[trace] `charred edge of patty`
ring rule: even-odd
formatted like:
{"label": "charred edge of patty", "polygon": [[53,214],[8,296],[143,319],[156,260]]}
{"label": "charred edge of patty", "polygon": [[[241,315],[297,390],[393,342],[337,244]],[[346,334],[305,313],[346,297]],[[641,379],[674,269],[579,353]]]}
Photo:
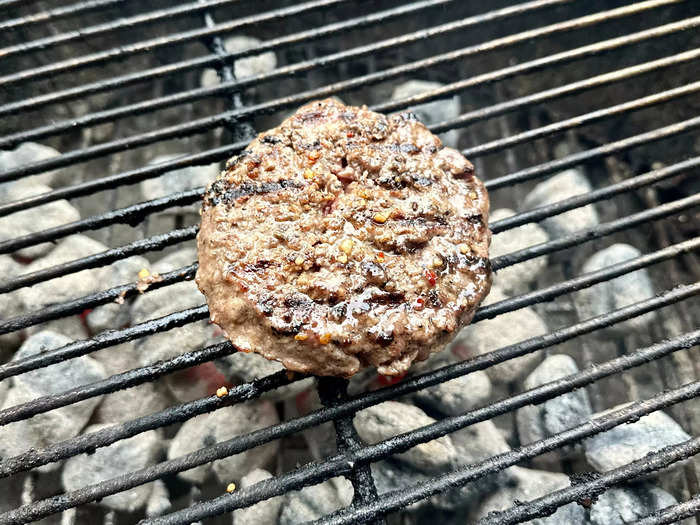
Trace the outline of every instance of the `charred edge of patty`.
{"label": "charred edge of patty", "polygon": [[221,203],[231,206],[237,198],[255,195],[261,195],[291,189],[300,188],[299,184],[291,180],[287,179],[274,182],[266,182],[260,183],[246,182],[237,186],[233,186],[225,180],[220,179],[213,182],[205,194],[204,201],[206,206],[215,206]]}

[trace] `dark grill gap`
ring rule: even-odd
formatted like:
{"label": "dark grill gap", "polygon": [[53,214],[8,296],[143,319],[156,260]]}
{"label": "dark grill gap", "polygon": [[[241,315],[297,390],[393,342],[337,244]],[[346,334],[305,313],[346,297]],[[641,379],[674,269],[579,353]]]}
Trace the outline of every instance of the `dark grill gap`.
{"label": "dark grill gap", "polygon": [[[341,9],[348,0],[313,0],[216,24],[213,13],[233,0],[202,0],[0,48],[0,57],[20,56],[89,37],[103,36],[137,24],[155,26],[174,18],[203,16],[205,26],[0,76],[0,87],[26,83],[196,41],[204,42],[211,54],[123,75],[2,104],[0,115],[8,115],[216,65],[222,82],[214,87],[192,89],[0,136],[0,147],[53,136],[211,97],[224,96],[230,107],[220,113],[78,149],[51,159],[0,172],[0,181],[7,182],[179,137],[188,137],[225,127],[229,144],[152,166],[137,168],[0,205],[0,217],[61,199],[84,196],[153,178],[176,168],[222,160],[243,149],[255,132],[251,124],[257,117],[319,97],[346,93],[490,52],[588,27],[646,12],[657,13],[680,2],[676,0],[649,0],[549,24],[378,71],[257,103],[246,103],[245,89],[314,73],[331,65],[346,64],[431,38],[447,39],[451,33],[497,21],[505,22],[557,6],[566,11],[569,0],[538,0],[514,5],[343,51],[301,61],[253,78],[235,79],[232,61],[265,50],[279,50],[400,19],[455,2],[448,0],[413,2],[268,40],[259,48],[230,53],[223,46],[221,35],[273,21],[282,24],[296,15]],[[349,396],[345,380],[319,379],[318,389],[324,407],[307,415],[230,439],[190,454],[0,514],[0,523],[27,523],[333,420],[339,454],[283,475],[147,522],[152,523],[188,523],[220,514],[339,475],[351,480],[355,494],[352,506],[325,517],[314,523],[382,523],[385,515],[451,487],[460,486],[517,463],[658,410],[700,398],[700,381],[679,386],[551,437],[440,476],[418,486],[377,496],[369,464],[456,430],[551,398],[699,344],[700,332],[696,330],[587,368],[581,372],[367,447],[359,441],[351,419],[361,409],[597,331],[643,313],[680,307],[700,295],[700,283],[676,286],[658,296],[372,392]],[[225,397],[210,396],[0,461],[0,478],[5,478],[229,405],[257,398],[267,392],[304,378],[282,372],[231,388]],[[442,88],[401,100],[374,104],[374,110],[393,111],[534,72],[547,73],[552,68],[665,38],[700,26],[700,16],[689,17],[584,46],[452,82]],[[0,411],[0,426],[93,397],[132,387],[236,352],[230,343],[220,343],[70,390]],[[468,127],[483,121],[667,68],[696,62],[700,50],[692,49],[467,112],[452,120],[430,126],[435,132]],[[592,479],[483,519],[483,523],[516,523],[552,512],[558,507],[700,453],[698,437]],[[474,322],[554,299],[645,267],[693,256],[699,247],[700,238],[678,240],[646,255],[480,308]],[[471,158],[481,158],[569,130],[698,94],[700,83],[693,82],[470,147],[463,152]],[[145,337],[209,317],[204,304],[0,366],[0,380],[135,339]],[[691,118],[496,177],[492,176],[485,182],[492,193],[567,169],[698,130],[700,117]],[[582,248],[590,241],[657,222],[698,206],[700,194],[655,205],[578,232],[493,259],[495,270],[564,250]],[[587,193],[491,223],[494,234],[651,186],[680,175],[699,172],[696,155]],[[78,233],[121,224],[136,226],[155,213],[198,201],[204,189],[199,188],[99,214],[48,230],[0,242],[0,254]],[[104,266],[133,254],[150,253],[193,238],[198,228],[191,225],[0,283],[1,294],[88,269]],[[133,282],[1,321],[0,334],[6,334],[139,293]],[[92,0],[0,21],[0,29],[17,29],[77,16],[118,4],[123,0]],[[666,523],[695,514],[700,507],[698,496],[643,519],[639,523]],[[166,274],[145,293],[193,278],[197,263]],[[17,0],[3,0],[0,7],[15,6]],[[356,2],[360,12],[372,3]]]}

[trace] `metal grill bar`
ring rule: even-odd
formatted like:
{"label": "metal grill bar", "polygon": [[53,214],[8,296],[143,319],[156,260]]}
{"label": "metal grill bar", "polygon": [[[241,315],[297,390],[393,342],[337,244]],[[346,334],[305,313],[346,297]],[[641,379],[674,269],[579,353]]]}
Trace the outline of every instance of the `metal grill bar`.
{"label": "metal grill bar", "polygon": [[353,30],[391,21],[397,18],[455,0],[425,0],[418,2],[327,25],[262,42],[259,46],[236,52],[226,53],[223,57],[213,54],[181,61],[163,66],[82,85],[60,91],[45,94],[0,106],[0,116],[43,106],[47,104],[70,100],[108,90],[116,89],[170,75],[217,65],[223,60],[229,63],[239,58],[272,50],[278,49],[335,35],[344,31]]}
{"label": "metal grill bar", "polygon": [[46,23],[60,19],[69,17],[103,8],[108,8],[113,7],[119,4],[123,4],[125,0],[89,0],[83,2],[38,12],[19,18],[4,21],[0,21],[0,31],[12,30],[16,30],[21,27],[29,26],[38,23]]}
{"label": "metal grill bar", "polygon": [[[56,394],[35,399],[0,411],[0,426],[103,394],[135,386],[181,369],[236,352],[231,345],[224,343],[207,347],[201,350],[188,352],[165,362],[158,363],[113,376],[107,379]],[[479,309],[473,319],[473,323],[558,297],[651,265],[664,261],[700,247],[700,238],[688,241],[593,272],[571,279],[550,287],[494,303]],[[37,369],[35,364],[28,363],[33,369]]]}
{"label": "metal grill bar", "polygon": [[26,1],[27,0],[0,0],[0,8],[6,8],[14,5],[18,3]]}
{"label": "metal grill bar", "polygon": [[679,461],[700,453],[700,438],[695,438],[676,445],[672,445],[641,459],[604,473],[587,482],[577,483],[569,487],[553,492],[542,497],[502,511],[494,512],[479,521],[479,525],[505,525],[523,522],[527,519],[548,516],[552,514],[560,507],[587,497],[595,498],[609,488],[619,484],[659,470]]}
{"label": "metal grill bar", "polygon": [[700,167],[700,157],[694,157],[676,164],[654,170],[590,192],[586,194],[579,195],[550,204],[515,214],[515,215],[490,223],[489,227],[494,234],[509,230],[528,223],[538,222],[546,218],[596,202],[607,199],[624,192],[630,191],[654,184],[663,180]]}
{"label": "metal grill bar", "polygon": [[[356,468],[352,468],[347,477],[351,482],[354,492],[352,504],[357,505],[378,501],[378,496],[369,465],[360,465]],[[347,390],[348,380],[321,376],[318,380],[318,392],[324,407],[332,407],[348,400]],[[359,450],[363,445],[349,415],[341,418],[333,420],[336,435],[337,447],[338,452],[352,451]],[[375,520],[376,525],[382,524],[384,520]]]}
{"label": "metal grill bar", "polygon": [[[209,8],[217,7],[239,1],[240,0],[206,0],[202,2],[194,2],[124,18],[120,18],[115,21],[79,29],[11,46],[0,48],[0,58],[8,58],[12,56],[24,54],[34,51],[43,51],[51,47],[66,44],[74,41],[107,34],[121,29],[132,28],[145,24],[151,24],[178,17],[197,13]],[[36,21],[46,21],[51,12],[43,12],[43,17],[39,13],[23,19],[12,20],[7,23],[14,24],[27,20]],[[108,4],[115,3],[115,0],[107,0],[100,2],[90,2],[82,4],[78,4],[77,8],[92,8],[101,7],[101,5],[92,6],[89,4]],[[76,6],[69,6],[56,10],[71,13],[76,11]],[[4,25],[0,23],[0,30]]]}
{"label": "metal grill bar", "polygon": [[[74,491],[30,504],[0,515],[0,523],[24,523],[143,484],[163,476],[192,468],[202,464],[234,454],[246,449],[358,411],[364,408],[426,388],[534,351],[552,346],[579,336],[680,301],[686,298],[700,294],[700,283],[688,286],[681,286],[655,297],[541,336],[535,337],[507,347],[435,371],[411,378],[392,386],[359,395],[336,407],[320,409],[305,416],[220,443],[197,452]],[[117,440],[105,442],[95,440],[94,433],[86,448],[69,451],[67,457],[111,443]],[[286,375],[282,371],[274,375],[285,384]],[[140,418],[128,424],[132,430],[145,418]],[[21,472],[24,459],[17,456],[16,466]],[[45,457],[56,457],[57,446],[53,446],[54,455],[39,452]],[[185,405],[178,407],[178,414]],[[16,472],[6,472],[5,476]],[[207,399],[220,399],[213,396]],[[171,413],[174,409],[163,411]],[[27,469],[37,466],[32,464]]]}
{"label": "metal grill bar", "polygon": [[[219,126],[231,119],[237,119],[289,107],[320,97],[329,96],[379,82],[490,50],[581,26],[583,19],[589,19],[586,25],[611,18],[607,11],[604,19],[600,13],[490,41],[484,44],[473,46],[377,72],[268,102],[195,120],[190,122],[132,136],[77,150],[43,161],[23,166],[0,173],[0,182],[14,180],[20,177],[67,166],[74,163],[167,139],[186,136]],[[632,44],[651,38],[655,38],[700,25],[700,16],[578,48],[496,71],[482,76],[480,83],[486,83],[537,70]],[[456,82],[422,95],[412,97],[389,103],[373,106],[374,110],[387,112],[444,96],[474,86],[475,81],[471,80]],[[0,146],[7,147],[37,137],[30,131],[0,139]],[[49,125],[40,136],[45,136],[48,131]],[[56,128],[68,125],[61,122]]]}
{"label": "metal grill bar", "polygon": [[696,117],[624,139],[571,155],[503,176],[487,180],[485,184],[488,189],[492,190],[520,183],[560,171],[587,162],[645,144],[664,139],[679,134],[694,130],[700,127],[700,117]]}
{"label": "metal grill bar", "polygon": [[135,241],[123,246],[71,261],[26,274],[17,277],[0,285],[0,294],[9,292],[56,278],[88,269],[104,266],[112,262],[126,258],[130,256],[151,251],[157,251],[172,245],[195,238],[198,230],[198,226],[192,226],[176,230]]}
{"label": "metal grill bar", "polygon": [[87,354],[105,348],[188,324],[197,321],[207,319],[209,314],[206,304],[196,307],[168,314],[164,316],[119,330],[105,331],[90,339],[76,341],[55,349],[46,351],[24,359],[8,362],[0,366],[0,380]]}
{"label": "metal grill bar", "polygon": [[175,207],[188,205],[200,201],[204,192],[204,187],[177,193],[114,210],[98,215],[90,217],[38,232],[0,242],[0,254],[11,253],[25,247],[32,246],[46,242],[51,242],[70,235],[90,230],[95,230],[117,224],[126,224],[135,226],[142,222],[145,218],[154,213]]}
{"label": "metal grill bar", "polygon": [[5,216],[15,212],[62,199],[68,199],[92,194],[102,190],[113,189],[124,185],[133,184],[150,178],[154,178],[170,171],[194,165],[202,165],[226,159],[235,153],[240,151],[247,146],[248,142],[240,142],[194,154],[182,156],[172,160],[85,182],[75,185],[57,189],[52,191],[5,204],[0,205],[0,216]]}
{"label": "metal grill bar", "polygon": [[162,361],[114,375],[106,379],[53,395],[36,398],[28,402],[0,410],[0,426],[30,418],[36,415],[94,397],[133,387],[143,383],[153,381],[160,377],[238,352],[228,341],[206,347],[202,349],[185,353],[168,360]]}
{"label": "metal grill bar", "polygon": [[694,497],[690,500],[665,508],[652,515],[635,522],[631,525],[663,525],[676,523],[685,518],[696,516],[700,511],[700,494]]}
{"label": "metal grill bar", "polygon": [[[367,464],[404,451],[447,434],[526,405],[541,402],[571,390],[573,384],[584,386],[593,382],[598,370],[607,370],[609,375],[618,373],[622,361],[614,360],[524,392],[483,408],[470,411],[460,416],[449,417],[437,422],[365,447],[357,451],[349,451],[332,457],[321,463],[312,463],[280,477],[264,480],[251,487],[204,502],[162,517],[150,519],[146,523],[163,525],[186,524],[234,510],[280,494],[348,473],[350,464]],[[639,401],[551,437],[434,478],[420,485],[385,493],[378,501],[359,507],[350,507],[324,517],[314,523],[322,524],[362,523],[411,504],[420,499],[460,486],[489,474],[500,471],[521,461],[599,433],[657,410],[692,398],[700,393],[700,381],[663,393],[645,401]],[[668,346],[694,344],[700,339],[700,330],[687,339],[682,338],[650,347],[642,351]],[[551,395],[542,394],[550,389]],[[638,357],[637,352],[628,357]]]}
{"label": "metal grill bar", "polygon": [[526,248],[520,251],[494,258],[491,261],[493,268],[497,270],[504,267],[568,248],[579,245],[585,242],[651,221],[666,217],[680,211],[700,204],[700,193],[687,198],[678,200],[633,214],[577,232],[576,233]]}
{"label": "metal grill bar", "polygon": [[[135,296],[141,292],[138,288],[138,283],[128,283],[71,300],[46,307],[39,311],[7,319],[0,322],[0,335],[13,332],[38,324],[70,315],[79,314],[87,309],[113,302],[121,297],[125,299]],[[161,275],[162,280],[156,281],[149,285],[147,292],[168,286],[175,283],[194,279],[198,264],[193,264]]]}
{"label": "metal grill bar", "polygon": [[[285,8],[269,11],[260,15],[254,15],[229,22],[218,24],[212,28],[196,29],[126,45],[100,52],[50,64],[0,77],[0,86],[5,86],[17,83],[73,71],[83,68],[89,65],[98,65],[110,60],[123,59],[135,54],[147,52],[163,47],[185,43],[233,31],[241,28],[268,22],[282,20],[286,17],[297,15],[317,9],[331,7],[350,0],[314,0]],[[234,0],[207,0],[211,2],[229,2]],[[1,55],[7,50],[0,50]],[[200,5],[193,2],[193,6]]]}
{"label": "metal grill bar", "polygon": [[[498,152],[511,147],[578,127],[582,127],[607,118],[659,104],[700,91],[700,81],[627,102],[581,115],[514,135],[482,144],[465,150],[465,155],[474,158]],[[694,56],[700,56],[699,50]]]}
{"label": "metal grill bar", "polygon": [[[351,509],[327,516],[314,522],[315,525],[328,524],[339,525],[363,523],[377,516],[382,515],[443,491],[452,489],[489,474],[501,471],[520,462],[608,430],[618,425],[635,421],[645,415],[690,399],[700,394],[700,382],[695,382],[676,389],[661,393],[643,402],[635,402],[623,408],[593,419],[586,423],[550,437],[512,451],[438,477],[419,486],[383,494],[381,502],[358,509]],[[176,518],[171,520],[160,519],[150,520],[149,523],[171,524],[183,523]],[[696,450],[700,437],[693,442],[691,450]]]}

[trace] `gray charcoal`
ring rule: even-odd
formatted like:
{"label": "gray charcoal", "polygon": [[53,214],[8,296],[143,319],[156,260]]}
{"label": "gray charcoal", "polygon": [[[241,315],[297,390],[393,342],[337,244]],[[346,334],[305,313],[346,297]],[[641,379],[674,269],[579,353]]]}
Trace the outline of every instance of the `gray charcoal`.
{"label": "gray charcoal", "polygon": [[[234,63],[234,76],[238,79],[266,74],[274,70],[277,65],[277,61],[275,53],[271,51],[238,59]],[[243,35],[230,37],[224,40],[224,46],[229,53],[234,53],[252,48],[256,48],[262,43],[259,39]],[[205,69],[201,76],[200,83],[203,87],[217,86],[220,82],[217,72],[212,69]]]}
{"label": "gray charcoal", "polygon": [[[647,483],[640,483],[611,488],[601,495],[591,508],[589,518],[590,525],[622,525],[630,523],[663,508],[676,504],[677,500],[671,495],[660,488]],[[694,521],[686,520],[678,524],[692,525]]]}
{"label": "gray charcoal", "polygon": [[[76,436],[87,423],[100,399],[92,398],[68,406],[37,415],[29,419],[16,422],[6,428],[3,438],[0,442],[0,457],[10,457],[25,451],[29,448],[41,449],[51,444]],[[73,388],[104,379],[107,375],[100,363],[88,356],[83,356],[22,374],[13,378],[11,387],[2,406],[3,409],[47,395],[59,393]],[[16,353],[14,360],[24,359],[42,352],[63,346],[71,342],[70,338],[48,331],[43,331],[28,338]],[[40,469],[50,471],[58,467],[59,463],[51,463]]]}
{"label": "gray charcoal", "polygon": [[[418,391],[414,396],[415,401],[420,405],[424,405],[445,415],[459,415],[478,407],[482,406],[488,402],[492,391],[491,381],[486,373],[482,371],[476,371],[467,375],[427,388]],[[450,363],[446,360],[445,364]]]}
{"label": "gray charcoal", "polygon": [[[65,489],[69,491],[74,490],[118,476],[126,472],[138,470],[156,463],[160,454],[163,440],[158,431],[149,431],[127,439],[118,441],[106,447],[100,447],[93,453],[89,455],[82,454],[71,458],[66,461],[61,478]],[[101,499],[98,504],[109,509],[126,512],[133,512],[145,507],[154,488],[153,484],[145,484]],[[93,433],[109,427],[109,425],[91,425],[85,429],[85,433]]]}
{"label": "gray charcoal", "polygon": [[[476,515],[475,520],[485,517],[489,512],[505,510],[516,505],[518,501],[525,502],[541,497],[548,493],[570,486],[569,478],[563,474],[523,468],[519,467],[511,467],[507,471],[510,476],[510,481],[503,485],[484,500]],[[553,514],[543,518],[537,518],[526,523],[533,525],[582,525],[587,523],[586,510],[576,503],[571,503],[562,507]]]}
{"label": "gray charcoal", "polygon": [[[548,437],[578,425],[588,420],[593,411],[585,388],[578,390],[562,395],[538,405],[529,405],[517,410],[516,418],[520,443],[526,444]],[[573,358],[566,355],[554,355],[547,358],[526,378],[524,385],[527,390],[580,371]]]}
{"label": "gray charcoal", "polygon": [[[159,411],[171,405],[171,396],[167,388],[161,381],[139,385],[102,396],[102,400],[94,414],[94,421],[100,423],[115,423],[122,422]],[[108,375],[113,375],[128,371],[140,366],[136,342],[132,341],[105,349],[90,355],[103,365]]]}
{"label": "gray charcoal", "polygon": [[[114,302],[94,308],[87,316],[86,320],[91,332],[96,333],[109,329],[117,329],[126,326],[130,323],[130,310],[128,302],[121,304]],[[125,284],[135,282],[139,280],[138,274],[140,270],[150,266],[148,260],[140,256],[134,256],[119,260],[106,267],[106,274],[101,288],[106,289]]]}
{"label": "gray charcoal", "polygon": [[[217,163],[203,166],[191,166],[167,172],[158,177],[144,180],[140,184],[142,194],[145,200],[150,200],[189,190],[207,185],[214,180],[219,173],[219,165]],[[168,215],[182,214],[184,210],[188,213],[198,213],[200,202],[196,202],[184,208],[180,207],[166,209],[158,213]],[[156,157],[150,161],[150,165],[161,164],[183,155],[181,154],[170,154]]]}
{"label": "gray charcoal", "polygon": [[[590,465],[598,471],[602,472],[619,467],[636,460],[665,447],[680,443],[691,438],[672,418],[663,412],[656,411],[633,423],[621,425],[587,439],[584,443],[586,459]],[[600,416],[610,411],[622,408],[623,404],[609,410],[595,415]],[[673,468],[679,468],[683,463],[675,463]]]}
{"label": "gray charcoal", "polygon": [[[536,186],[525,198],[523,206],[525,210],[546,205],[592,191],[591,185],[581,170],[575,168],[561,172]],[[595,208],[590,204],[544,220],[540,224],[551,238],[558,238],[598,224],[599,218]]]}
{"label": "gray charcoal", "polygon": [[[526,339],[544,334],[548,331],[545,323],[539,315],[530,307],[526,307],[465,327],[457,336],[451,347],[462,359],[490,352]],[[506,384],[519,380],[528,374],[542,359],[541,352],[534,352],[502,363],[491,367],[486,370],[492,382],[499,384]],[[483,304],[491,304],[508,298],[501,290],[494,286]]]}
{"label": "gray charcoal", "polygon": [[284,499],[278,525],[295,525],[309,521],[315,520],[338,509],[348,506],[352,500],[353,488],[345,478],[334,478],[318,485],[307,487],[301,490],[288,493]]}
{"label": "gray charcoal", "polygon": [[[354,419],[354,424],[361,439],[367,443],[376,443],[380,441],[415,429],[436,422],[417,407],[408,404],[392,401],[388,401],[358,412]],[[457,460],[457,452],[449,436],[445,436],[435,440],[418,445],[407,451],[393,456],[397,460],[426,473],[443,471]]]}
{"label": "gray charcoal", "polygon": [[[455,467],[460,467],[472,464],[488,458],[511,450],[501,433],[492,421],[484,421],[469,426],[450,434],[453,443],[457,452]],[[497,486],[507,483],[510,479],[510,473],[506,471],[487,476],[457,489],[446,491],[433,498],[437,505],[445,509],[453,509],[467,506],[472,507],[487,494],[495,490]]]}
{"label": "gray charcoal", "polygon": [[[168,451],[168,458],[172,459],[252,431],[261,428],[276,424],[279,420],[274,405],[267,401],[256,401],[222,408],[211,413],[198,416],[184,423],[172,441]],[[279,447],[279,441],[273,441],[241,453],[179,473],[178,476],[192,483],[201,484],[213,474],[224,487],[235,480],[240,479],[241,474],[257,468],[264,468],[274,457]]]}
{"label": "gray charcoal", "polygon": [[[420,121],[427,125],[434,124],[456,118],[461,113],[461,105],[459,96],[455,95],[451,97],[440,99],[414,106],[410,106],[406,111],[410,111],[417,115]],[[399,100],[411,97],[443,87],[443,84],[437,82],[418,80],[410,80],[397,86],[392,93],[391,100]],[[456,128],[440,134],[439,136],[445,145],[454,148],[458,147],[460,132]]]}
{"label": "gray charcoal", "polygon": [[[589,288],[585,288],[573,296],[575,304],[581,318],[585,319],[590,317],[597,316],[642,300],[655,296],[654,287],[646,269],[642,269],[621,276]],[[595,254],[586,261],[582,269],[582,273],[593,272],[641,256],[641,252],[634,247],[626,244],[617,243]],[[655,318],[655,311],[633,318],[624,322],[613,325],[610,329],[621,333],[633,333],[646,328]]]}
{"label": "gray charcoal", "polygon": [[[254,525],[273,524],[277,523],[278,518],[283,501],[283,496],[277,496],[258,503],[250,507],[237,510],[233,512],[233,525]],[[240,488],[244,489],[266,479],[273,477],[271,473],[262,469],[255,469],[243,477],[240,482]]]}
{"label": "gray charcoal", "polygon": [[[371,464],[371,470],[377,492],[380,495],[386,492],[404,489],[413,485],[418,485],[425,482],[431,478],[431,476],[418,471],[408,466],[389,460],[384,460]],[[422,499],[406,508],[412,511],[435,503],[435,498],[429,499]]]}
{"label": "gray charcoal", "polygon": [[172,507],[167,487],[164,482],[160,480],[156,480],[153,484],[152,490],[146,505],[145,514],[148,518],[160,516],[166,514]]}
{"label": "gray charcoal", "polygon": [[[272,374],[284,369],[283,365],[277,361],[269,360],[259,354],[239,352],[220,359],[214,362],[228,380],[237,379],[241,382],[249,382]],[[311,387],[314,381],[313,378],[308,378],[283,387],[278,388],[266,393],[261,397],[277,401],[293,397],[305,390]]]}
{"label": "gray charcoal", "polygon": [[[61,155],[58,151],[51,147],[36,143],[30,142],[20,144],[15,150],[5,151],[0,151],[0,171],[5,171],[25,165],[49,159]],[[55,186],[54,182],[60,172],[58,171],[51,171],[32,176],[33,182],[47,186]]]}
{"label": "gray charcoal", "polygon": [[[529,290],[540,274],[547,267],[547,256],[532,259],[498,270],[494,276],[494,283],[505,293],[509,295],[516,295],[524,293]],[[493,236],[489,252],[491,258],[497,257],[515,252],[527,247],[549,241],[549,237],[544,229],[536,223],[530,223],[522,226],[504,231]],[[515,214],[513,210],[503,208],[492,211],[489,217],[489,223],[504,219]]]}
{"label": "gray charcoal", "polygon": [[[85,270],[56,279],[43,282],[20,290],[19,294],[25,310],[31,311],[40,309],[55,303],[62,302],[94,292],[101,289],[105,272],[104,267],[95,269]],[[45,257],[35,260],[24,269],[26,273],[33,272],[90,255],[104,251],[108,248],[97,241],[83,235],[73,235],[64,239]]]}
{"label": "gray charcoal", "polygon": [[[11,239],[34,233],[75,221],[81,218],[79,211],[65,200],[59,200],[8,215],[0,218],[0,241]],[[31,196],[52,191],[52,188],[30,179],[0,185],[0,202],[10,202]],[[40,257],[50,252],[54,247],[54,243],[42,243],[37,245],[20,249],[16,252],[19,256],[30,259]]]}

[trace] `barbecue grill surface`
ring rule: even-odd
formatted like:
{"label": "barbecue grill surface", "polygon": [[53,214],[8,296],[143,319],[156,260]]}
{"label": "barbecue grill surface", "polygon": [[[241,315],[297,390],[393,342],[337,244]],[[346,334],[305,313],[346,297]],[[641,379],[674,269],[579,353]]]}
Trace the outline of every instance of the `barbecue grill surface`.
{"label": "barbecue grill surface", "polygon": [[[602,1],[541,0],[483,3],[448,0],[377,1],[325,0],[293,1],[203,0],[179,3],[129,0],[39,1],[0,0],[0,237],[2,317],[0,324],[0,435],[0,469],[0,523],[61,522],[231,523],[231,512],[264,501],[285,501],[301,489],[336,477],[335,487],[352,486],[352,504],[313,519],[315,523],[525,522],[566,507],[589,517],[604,498],[642,479],[670,491],[677,502],[635,517],[643,525],[691,521],[700,511],[700,487],[694,458],[700,451],[699,310],[698,216],[700,159],[699,108],[700,7],[690,0]],[[450,359],[428,363],[398,382],[369,373],[352,381],[296,375],[275,368],[234,380],[221,367],[236,367],[235,349],[208,323],[209,311],[186,293],[197,270],[193,246],[204,185],[259,132],[276,125],[301,103],[331,96],[384,113],[411,110],[474,163],[500,214],[490,225],[495,239],[514,241],[491,259],[498,292],[475,313],[474,326],[446,353]],[[622,431],[663,409],[684,439],[615,465],[599,466],[591,455],[593,441]],[[570,475],[571,483],[492,514],[476,515],[480,505],[504,488],[496,482],[513,466],[554,470]],[[594,411],[567,429],[525,440],[516,420],[552,401],[586,395]],[[504,448],[472,462],[417,461],[436,442],[447,458],[450,443],[485,421],[494,425]],[[381,402],[410,399],[423,409],[413,426],[396,421],[394,435],[369,444],[361,410],[383,417]],[[164,453],[181,428],[195,429],[207,414],[241,414],[241,427],[194,443],[186,453]],[[445,406],[450,381],[477,377],[493,385],[480,404],[449,414]],[[81,459],[96,464],[118,447],[141,450],[133,467],[124,462],[94,482],[69,463]],[[215,478],[228,462],[246,470],[247,452],[264,454],[275,476],[246,483]],[[30,449],[18,430],[87,413],[80,429],[69,435],[59,422],[40,430],[56,438]],[[534,380],[544,356],[571,355],[579,368],[545,383]],[[105,399],[155,399],[140,415],[107,413]],[[414,481],[385,492],[376,472],[391,465]],[[147,507],[114,511],[138,487],[153,486]],[[458,510],[448,505],[485,486],[493,487]],[[213,471],[206,484],[196,476]]]}

